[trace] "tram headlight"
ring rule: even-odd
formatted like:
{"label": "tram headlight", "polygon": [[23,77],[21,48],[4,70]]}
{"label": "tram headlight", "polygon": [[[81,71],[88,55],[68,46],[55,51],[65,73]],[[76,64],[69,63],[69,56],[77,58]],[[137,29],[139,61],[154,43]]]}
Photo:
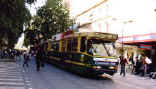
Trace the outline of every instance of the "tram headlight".
{"label": "tram headlight", "polygon": [[108,68],[110,69],[114,69],[116,68],[112,66],[110,67]]}
{"label": "tram headlight", "polygon": [[110,62],[118,62],[118,60],[116,59],[109,59]]}
{"label": "tram headlight", "polygon": [[103,67],[99,66],[93,66],[93,69],[101,69]]}

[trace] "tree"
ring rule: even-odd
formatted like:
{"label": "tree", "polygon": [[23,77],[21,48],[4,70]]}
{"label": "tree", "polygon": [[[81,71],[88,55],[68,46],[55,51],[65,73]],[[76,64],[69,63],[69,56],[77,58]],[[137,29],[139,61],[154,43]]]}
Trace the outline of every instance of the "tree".
{"label": "tree", "polygon": [[63,6],[62,1],[63,0],[48,0],[45,6],[42,7],[38,10],[37,15],[44,20],[41,21],[43,21],[41,25],[42,25],[41,28],[41,32],[47,34],[43,36],[46,36],[46,38],[50,38],[51,36],[61,32],[63,32],[69,29],[69,26],[73,25],[72,24],[72,19],[70,19],[69,14],[69,10]]}
{"label": "tree", "polygon": [[30,2],[32,3],[36,0],[25,0],[27,1],[23,0],[0,0],[0,28],[0,47],[4,46],[2,45],[7,45],[9,47],[14,47],[14,45],[17,41],[23,31],[23,26],[24,24],[28,24],[28,23],[31,18],[30,12],[29,11],[26,7],[25,4],[26,2],[30,3]]}
{"label": "tree", "polygon": [[66,31],[67,31],[72,24],[73,20],[71,18],[70,20],[69,14],[69,10],[62,5],[62,0],[48,0],[45,6],[43,6],[37,11],[37,15],[33,17],[31,25],[31,28],[35,31],[33,31],[34,33],[39,32],[39,33],[35,36],[39,38],[39,34],[42,34],[43,35],[43,39],[50,39],[52,35]]}

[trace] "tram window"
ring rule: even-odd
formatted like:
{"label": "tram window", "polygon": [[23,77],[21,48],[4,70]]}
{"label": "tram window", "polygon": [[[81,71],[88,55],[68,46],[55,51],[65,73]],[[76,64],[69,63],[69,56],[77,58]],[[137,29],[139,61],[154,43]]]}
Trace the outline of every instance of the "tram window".
{"label": "tram window", "polygon": [[52,45],[52,47],[54,51],[58,51],[59,49],[59,42],[54,42]]}
{"label": "tram window", "polygon": [[92,40],[88,40],[87,45],[87,50],[88,54],[89,54],[93,55],[94,49],[92,46]]}
{"label": "tram window", "polygon": [[72,41],[73,40],[69,39],[67,45],[67,51],[69,51],[69,53],[72,49],[72,43],[71,45]]}
{"label": "tram window", "polygon": [[73,38],[72,43],[72,51],[77,51],[77,46],[78,42],[77,44],[78,39],[77,38]]}
{"label": "tram window", "polygon": [[86,48],[86,37],[82,37],[81,40],[81,46],[80,50],[81,52],[85,52]]}
{"label": "tram window", "polygon": [[66,41],[64,39],[62,42],[62,52],[65,52],[66,45]]}

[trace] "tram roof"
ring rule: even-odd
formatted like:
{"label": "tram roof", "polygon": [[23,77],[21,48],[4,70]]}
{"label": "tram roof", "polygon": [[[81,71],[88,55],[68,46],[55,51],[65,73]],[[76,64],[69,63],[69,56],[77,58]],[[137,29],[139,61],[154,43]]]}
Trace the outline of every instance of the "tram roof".
{"label": "tram roof", "polygon": [[80,32],[82,33],[75,33],[74,36],[82,36],[91,38],[100,39],[104,39],[113,40],[117,40],[118,36],[117,34],[108,33],[96,32],[82,32],[84,33]]}
{"label": "tram roof", "polygon": [[76,35],[80,36],[93,37],[99,37],[97,38],[103,37],[101,38],[108,37],[106,38],[110,37],[114,37],[117,38],[119,36],[116,34],[109,33],[95,32],[82,32],[80,33],[76,33],[73,35],[78,36]]}
{"label": "tram roof", "polygon": [[80,37],[78,36],[84,37],[88,37],[90,39],[97,39],[110,40],[114,41],[118,39],[118,35],[116,34],[109,33],[97,32],[63,32],[65,33],[58,34],[52,37],[56,39],[54,40],[59,40],[73,37]]}

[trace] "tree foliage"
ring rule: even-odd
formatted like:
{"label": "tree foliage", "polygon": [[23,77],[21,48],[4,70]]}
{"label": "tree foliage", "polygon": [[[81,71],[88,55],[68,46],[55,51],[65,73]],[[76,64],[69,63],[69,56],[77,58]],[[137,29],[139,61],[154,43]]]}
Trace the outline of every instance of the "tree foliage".
{"label": "tree foliage", "polygon": [[37,13],[37,14],[40,18],[42,22],[41,24],[41,28],[40,28],[42,33],[45,33],[45,36],[48,36],[45,38],[48,38],[52,36],[50,35],[54,35],[58,33],[63,32],[67,30],[71,24],[72,19],[71,21],[69,18],[69,13],[67,9],[66,9],[62,6],[58,6],[54,8],[49,8],[45,6],[45,7],[40,8],[38,12]]}
{"label": "tree foliage", "polygon": [[1,12],[0,17],[0,46],[3,47],[1,46],[6,45],[11,47],[15,46],[14,45],[17,41],[17,40],[20,36],[23,31],[23,25],[24,23],[27,24],[31,18],[30,12],[29,11],[25,6],[25,4],[28,0],[25,2],[25,0],[0,0],[0,14]]}
{"label": "tree foliage", "polygon": [[[72,23],[73,20],[69,18],[69,10],[64,7],[62,3],[62,0],[48,0],[45,6],[41,7],[37,12],[37,15],[33,17],[31,25],[32,26],[28,28],[31,28],[31,32],[29,30],[28,34],[33,32],[35,32],[34,35],[37,32],[39,32],[36,37],[39,37],[40,34],[42,34],[44,39],[48,39],[52,37],[51,36],[56,34],[62,32],[66,31],[69,27],[70,25],[71,27]],[[32,31],[32,29],[34,30],[36,31]],[[28,35],[27,37],[29,38]]]}

